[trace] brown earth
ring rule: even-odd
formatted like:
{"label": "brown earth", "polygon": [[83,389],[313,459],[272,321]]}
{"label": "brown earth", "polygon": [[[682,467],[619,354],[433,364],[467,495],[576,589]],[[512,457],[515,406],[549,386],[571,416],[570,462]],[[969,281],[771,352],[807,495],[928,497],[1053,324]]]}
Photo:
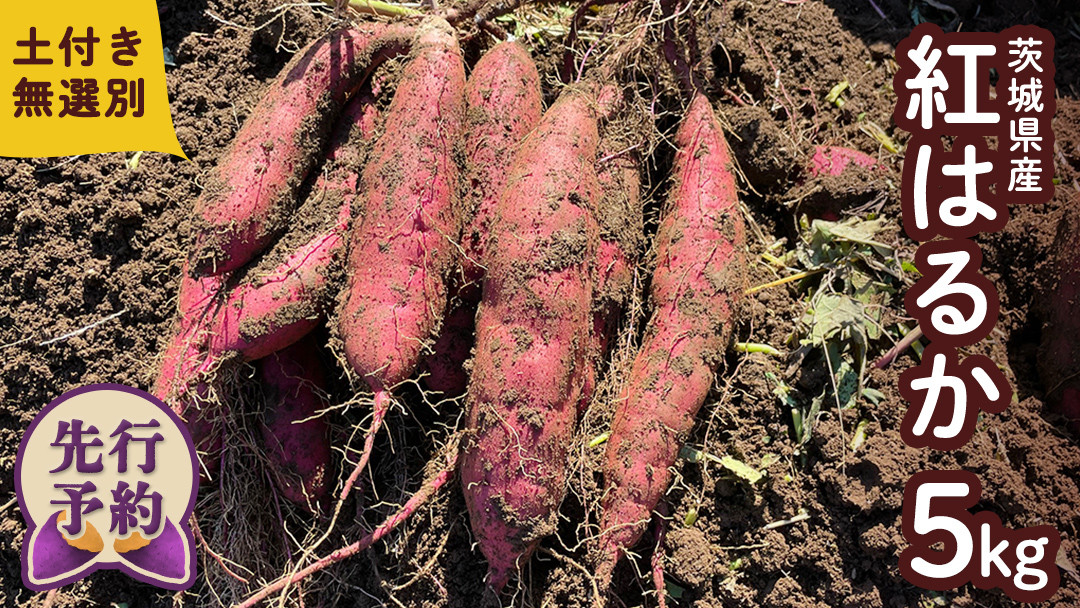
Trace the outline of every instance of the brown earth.
{"label": "brown earth", "polygon": [[[968,446],[948,454],[905,447],[897,431],[906,407],[895,390],[899,371],[915,362],[909,353],[867,381],[887,398],[842,413],[826,406],[809,444],[799,452],[766,372],[786,379],[808,393],[822,389],[822,376],[808,368],[787,374],[787,360],[731,354],[690,441],[704,450],[758,466],[766,455],[776,456],[765,482],[751,487],[704,463],[680,463],[682,477],[667,497],[674,519],[663,548],[672,606],[1008,606],[1008,597],[972,587],[936,594],[907,584],[897,572],[902,489],[917,470],[960,468],[978,473],[984,489],[978,508],[996,512],[1008,527],[1053,524],[1062,533],[1062,588],[1048,606],[1080,606],[1080,581],[1071,565],[1080,563],[1080,446],[1045,406],[1033,359],[1042,326],[1032,305],[1049,281],[1047,263],[1056,224],[1080,170],[1079,14],[1066,2],[953,2],[962,30],[995,31],[1020,22],[1046,26],[1057,38],[1057,196],[1050,204],[1015,208],[1005,231],[982,237],[985,272],[999,288],[1003,309],[996,332],[971,352],[985,352],[1006,369],[1018,399],[1004,414],[984,416]],[[39,408],[66,390],[103,380],[147,387],[173,313],[175,288],[189,235],[188,217],[203,180],[269,82],[299,48],[334,21],[329,11],[300,5],[269,12],[263,3],[204,1],[161,6],[163,40],[176,59],[166,73],[178,137],[191,162],[147,152],[133,169],[128,154],[0,161],[0,504],[13,497],[13,459],[23,431]],[[818,201],[898,220],[900,160],[859,129],[872,120],[902,145],[907,136],[892,126],[892,49],[913,27],[907,0],[811,0],[800,2],[729,0],[698,9],[696,30],[681,32],[691,42],[746,178],[744,201],[763,238],[750,239],[754,256],[777,238],[795,238],[796,172],[817,144],[846,145],[874,155],[888,168],[885,175],[823,185]],[[226,606],[290,567],[324,524],[277,500],[252,443],[232,445],[218,488],[202,491],[199,520],[210,547],[252,583],[237,582],[206,551],[200,550],[200,580],[190,592],[174,595],[105,571],[60,591],[56,605]],[[475,606],[482,603],[484,560],[472,542],[461,494],[457,489],[442,494],[387,541],[301,586],[305,606]],[[318,553],[351,541],[386,515],[418,486],[425,464],[459,421],[460,407],[452,401],[429,405],[415,389],[406,386],[400,399],[407,409],[390,416],[362,496],[346,505],[343,522]],[[509,603],[530,606],[585,606],[592,602],[582,532],[594,524],[601,449],[584,446],[610,413],[600,403],[586,419],[559,535],[546,540]],[[756,294],[736,339],[783,347],[807,305],[785,287]],[[41,606],[45,597],[22,588],[18,559],[25,528],[16,504],[0,509],[0,606]],[[617,572],[619,606],[657,605],[649,582],[626,563]],[[353,426],[363,421],[366,405],[333,412],[337,447],[358,445]],[[354,397],[340,365],[329,390],[333,404],[344,404]],[[843,79],[851,83],[842,110],[823,102],[824,93]],[[249,437],[257,407],[236,413],[236,438]],[[866,441],[855,451],[848,446],[857,421],[867,420]],[[908,260],[915,246],[893,229],[889,237]],[[647,572],[653,542],[647,537],[636,564]],[[659,149],[652,174],[662,176],[671,152]],[[752,271],[754,284],[775,278],[762,263]],[[40,345],[118,313],[117,317],[63,340]],[[806,519],[766,530],[765,526],[803,513]],[[465,46],[473,62],[480,49],[475,39]],[[699,513],[693,527],[682,524],[691,508]],[[625,350],[618,351],[612,369],[625,365]],[[929,18],[951,20],[920,3]],[[558,90],[545,79],[547,100]],[[903,314],[894,302],[892,320]]]}

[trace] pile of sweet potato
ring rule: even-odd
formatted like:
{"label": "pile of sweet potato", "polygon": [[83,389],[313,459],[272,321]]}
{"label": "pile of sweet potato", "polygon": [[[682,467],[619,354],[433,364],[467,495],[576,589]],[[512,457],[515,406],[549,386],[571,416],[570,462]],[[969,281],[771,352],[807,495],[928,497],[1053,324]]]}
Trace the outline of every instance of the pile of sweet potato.
{"label": "pile of sweet potato", "polygon": [[[577,423],[590,403],[613,336],[623,321],[644,253],[642,160],[608,127],[623,105],[620,83],[587,76],[562,88],[544,111],[540,75],[524,45],[509,41],[492,46],[467,74],[455,29],[440,18],[416,22],[356,26],[331,32],[300,51],[254,109],[194,205],[197,229],[181,283],[174,334],[162,352],[155,393],[186,419],[209,479],[214,478],[232,401],[222,370],[253,361],[265,400],[263,444],[283,497],[319,511],[335,485],[323,387],[329,374],[309,333],[326,322],[341,343],[349,371],[373,395],[374,413],[358,471],[364,467],[397,385],[418,377],[429,390],[464,396],[465,424],[458,473],[475,537],[489,564],[488,584],[497,592],[524,566],[540,540],[555,530]],[[602,526],[594,547],[596,572],[605,586],[617,561],[639,540],[652,511],[671,482],[670,470],[715,377],[738,317],[747,268],[743,226],[728,148],[711,104],[702,93],[690,94],[674,141],[677,150],[653,248],[647,324],[615,410],[603,473]],[[331,209],[313,235],[268,267],[268,250],[305,209]],[[388,106],[374,101],[391,93],[370,77],[383,61],[404,57]]]}

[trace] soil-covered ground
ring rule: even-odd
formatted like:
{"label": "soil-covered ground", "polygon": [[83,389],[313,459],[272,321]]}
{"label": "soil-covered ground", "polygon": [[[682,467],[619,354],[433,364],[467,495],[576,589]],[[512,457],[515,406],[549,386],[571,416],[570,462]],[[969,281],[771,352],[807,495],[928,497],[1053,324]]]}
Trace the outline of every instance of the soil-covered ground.
{"label": "soil-covered ground", "polygon": [[[993,335],[968,353],[987,353],[1005,371],[1017,394],[1004,414],[983,416],[969,445],[951,454],[908,448],[898,431],[906,407],[896,388],[899,371],[917,362],[915,350],[906,351],[891,367],[867,370],[862,392],[840,405],[823,348],[799,347],[816,322],[807,313],[815,279],[760,290],[750,297],[735,339],[776,347],[782,356],[731,351],[688,443],[702,458],[684,458],[664,507],[672,515],[661,550],[670,606],[1007,606],[1012,602],[1000,592],[969,587],[938,594],[907,584],[898,573],[902,491],[907,478],[920,470],[961,468],[977,473],[984,487],[978,509],[996,512],[1009,527],[1051,524],[1061,532],[1061,589],[1047,605],[1080,607],[1080,442],[1045,405],[1034,359],[1043,328],[1037,305],[1048,284],[1052,242],[1063,205],[1076,204],[1080,154],[1080,11],[1068,1],[723,0],[690,5],[696,28],[681,22],[679,34],[705,79],[738,162],[753,265],[749,284],[760,285],[798,271],[810,229],[798,219],[805,214],[875,225],[874,238],[894,252],[871,263],[873,272],[903,268],[916,248],[899,230],[899,187],[905,135],[892,124],[894,49],[919,16],[962,31],[997,31],[1021,22],[1045,26],[1057,39],[1056,197],[1049,204],[1014,208],[1006,230],[980,238],[986,272],[1001,296],[1001,319]],[[336,21],[331,10],[314,6],[200,0],[160,4],[163,37],[176,65],[165,68],[177,135],[190,162],[157,153],[96,155],[69,158],[0,160],[0,508],[0,606],[42,606],[47,598],[22,587],[19,556],[25,527],[14,498],[13,465],[21,434],[39,409],[64,391],[96,381],[149,386],[175,310],[175,291],[189,238],[191,209],[208,174],[269,82],[296,51]],[[262,464],[254,430],[259,412],[248,372],[241,368],[228,446],[220,475],[200,493],[200,579],[189,592],[172,594],[107,571],[63,589],[52,600],[58,606],[228,606],[296,565],[327,524],[280,500]],[[485,562],[473,542],[460,490],[452,485],[386,541],[292,589],[282,605],[471,607],[483,604]],[[638,305],[625,326],[597,399],[582,425],[559,533],[546,540],[503,603],[524,606],[586,606],[593,602],[586,546],[595,529],[601,446],[589,447],[609,420],[611,396],[648,312]],[[403,388],[361,492],[347,503],[340,523],[315,554],[349,543],[395,510],[423,480],[426,466],[460,424],[461,403],[425,398],[418,386]],[[354,458],[371,395],[353,389],[340,364],[334,337],[322,330],[326,361],[335,371],[329,387],[336,458]],[[900,270],[872,300],[876,325],[866,354],[850,347],[851,333],[832,339],[831,348],[852,364],[880,357],[914,322],[903,317],[901,293],[913,279]],[[814,181],[799,174],[817,145],[845,145],[876,157],[885,168]],[[658,605],[648,570],[656,545],[652,531],[615,576],[616,606]],[[513,18],[540,31],[530,42],[544,70],[556,65],[562,29],[547,26],[539,9],[525,6]],[[672,151],[654,137],[648,224],[652,230]],[[678,92],[658,92],[659,132],[668,135],[677,117]],[[754,484],[715,462],[726,455],[766,475]],[[465,40],[466,58],[474,62],[486,40],[476,34]],[[824,97],[845,80],[842,108]],[[547,102],[558,93],[555,77],[544,78]],[[808,415],[801,427],[793,423],[793,408]],[[647,261],[639,271],[639,288],[647,285]]]}

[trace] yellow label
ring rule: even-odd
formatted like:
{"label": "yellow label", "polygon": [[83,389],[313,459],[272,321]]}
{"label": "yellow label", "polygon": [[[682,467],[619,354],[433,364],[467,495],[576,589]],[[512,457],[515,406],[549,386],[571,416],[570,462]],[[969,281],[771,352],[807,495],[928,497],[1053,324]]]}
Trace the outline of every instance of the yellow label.
{"label": "yellow label", "polygon": [[0,156],[40,157],[141,150],[158,151],[186,157],[177,140],[171,119],[166,84],[163,48],[156,4],[148,0],[87,0],[76,2],[7,2],[4,8],[4,18],[0,20]]}

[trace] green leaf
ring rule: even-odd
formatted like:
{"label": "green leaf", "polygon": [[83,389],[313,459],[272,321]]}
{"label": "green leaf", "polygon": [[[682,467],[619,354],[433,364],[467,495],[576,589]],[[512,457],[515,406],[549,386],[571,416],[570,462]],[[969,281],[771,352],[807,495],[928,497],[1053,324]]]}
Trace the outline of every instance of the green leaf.
{"label": "green leaf", "polygon": [[824,391],[812,400],[809,410],[804,417],[803,424],[803,436],[800,443],[804,445],[808,443],[811,437],[825,399],[828,391]]}
{"label": "green leaf", "polygon": [[875,288],[873,278],[869,275],[859,270],[855,269],[850,272],[847,278],[856,299],[867,303],[866,295],[875,293]]}
{"label": "green leaf", "polygon": [[665,581],[665,589],[668,596],[676,600],[680,600],[683,596],[685,592],[685,589],[676,583],[669,581]]}
{"label": "green leaf", "polygon": [[900,147],[879,125],[872,121],[867,121],[860,127],[860,131],[872,137],[881,145],[892,154],[897,154],[901,151]]}
{"label": "green leaf", "polygon": [[880,219],[876,220],[862,220],[858,218],[851,218],[842,222],[826,222],[822,220],[815,220],[814,225],[824,234],[828,234],[833,238],[870,246],[880,255],[887,256],[892,254],[894,248],[874,240],[877,233],[881,231],[884,225],[884,221]]}
{"label": "green leaf", "polygon": [[803,322],[810,328],[810,341],[817,346],[824,346],[826,341],[845,329],[863,325],[863,308],[858,302],[843,294],[826,293],[819,296],[813,306],[812,312],[808,317],[804,316]]}
{"label": "green leaf", "polygon": [[776,378],[775,374],[766,371],[766,378],[778,384],[773,390],[773,394],[778,397],[781,403],[789,407],[794,407],[798,405],[798,400],[792,394],[794,389],[782,381]]}
{"label": "green leaf", "polygon": [[838,400],[840,404],[841,409],[846,409],[856,405],[855,398],[859,393],[859,376],[856,370],[846,361],[841,361],[836,374],[836,387]]}
{"label": "green leaf", "polygon": [[680,450],[679,457],[682,459],[692,463],[697,463],[705,459],[707,456],[705,452],[694,447],[688,444],[684,444]]}
{"label": "green leaf", "polygon": [[850,446],[852,453],[856,451],[865,443],[866,437],[866,430],[870,422],[866,420],[861,420],[856,427]]}
{"label": "green leaf", "polygon": [[885,399],[885,395],[881,392],[875,389],[867,387],[863,389],[862,394],[863,397],[870,401],[875,405],[879,404]]}
{"label": "green leaf", "polygon": [[797,408],[792,408],[791,411],[796,442],[801,445],[806,443],[808,436],[805,431],[802,411]]}
{"label": "green leaf", "polygon": [[680,450],[679,457],[691,463],[698,463],[705,460],[719,464],[740,478],[752,484],[756,483],[762,479],[765,474],[736,459],[729,456],[718,457],[688,444],[684,444]]}

